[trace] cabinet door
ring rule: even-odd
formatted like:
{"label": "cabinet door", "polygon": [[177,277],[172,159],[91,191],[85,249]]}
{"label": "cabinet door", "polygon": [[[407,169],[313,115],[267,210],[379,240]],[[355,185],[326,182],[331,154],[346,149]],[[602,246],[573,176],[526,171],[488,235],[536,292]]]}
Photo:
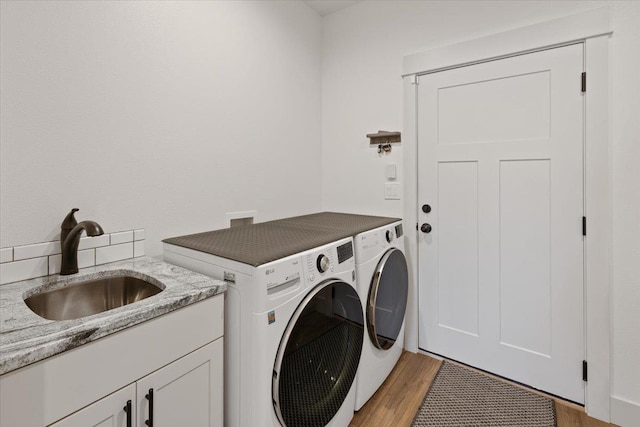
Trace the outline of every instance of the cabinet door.
{"label": "cabinet door", "polygon": [[223,422],[223,337],[187,355],[143,378],[137,382],[138,426],[144,427],[151,415],[154,427],[194,426],[203,427],[222,426]]}
{"label": "cabinet door", "polygon": [[[71,415],[66,417],[50,426],[51,427],[133,427],[135,415],[136,387],[134,383],[107,396]],[[127,417],[127,406],[132,413],[130,417]],[[126,402],[130,402],[129,406]]]}

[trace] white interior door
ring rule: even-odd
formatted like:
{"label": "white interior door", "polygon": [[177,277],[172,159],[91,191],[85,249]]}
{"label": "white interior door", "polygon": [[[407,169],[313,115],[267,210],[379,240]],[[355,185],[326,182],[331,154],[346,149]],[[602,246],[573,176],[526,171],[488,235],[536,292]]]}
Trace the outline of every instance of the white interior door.
{"label": "white interior door", "polygon": [[581,90],[581,75],[583,68],[583,45],[578,44],[420,76],[418,90],[418,203],[431,205],[431,212],[419,211],[418,220],[431,226],[431,232],[419,234],[419,347],[583,404],[582,361],[584,357],[583,318],[583,98]]}

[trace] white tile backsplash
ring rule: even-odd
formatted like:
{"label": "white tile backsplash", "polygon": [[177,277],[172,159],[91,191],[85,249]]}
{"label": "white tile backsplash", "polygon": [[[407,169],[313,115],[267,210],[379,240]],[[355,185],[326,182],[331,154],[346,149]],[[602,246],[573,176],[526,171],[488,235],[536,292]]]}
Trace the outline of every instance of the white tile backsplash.
{"label": "white tile backsplash", "polygon": [[60,244],[59,242],[44,242],[46,243],[41,243],[29,245],[19,246],[14,247],[14,261],[20,260],[40,257],[52,255],[61,253]]}
{"label": "white tile backsplash", "polygon": [[133,242],[97,248],[96,249],[96,265],[98,265],[126,259],[133,257]]}
{"label": "white tile backsplash", "polygon": [[102,234],[104,235],[94,237],[90,237],[86,236],[81,238],[79,245],[79,250],[94,248],[98,247],[107,246],[110,244],[110,234]]}
{"label": "white tile backsplash", "polygon": [[[0,250],[1,259],[0,270],[0,285],[59,273],[61,264],[60,241],[52,241],[4,248]],[[132,230],[105,234],[95,237],[89,237],[85,236],[80,239],[78,255],[78,265],[80,269],[102,264],[138,257],[145,255],[144,243],[145,229]]]}
{"label": "white tile backsplash", "polygon": [[145,230],[143,229],[138,229],[134,230],[134,240],[137,241],[144,240],[145,238]]}
{"label": "white tile backsplash", "polygon": [[134,257],[138,257],[143,256],[145,255],[145,251],[144,240],[139,240],[141,241],[135,241],[134,244]]}
{"label": "white tile backsplash", "polygon": [[0,285],[33,278],[44,276],[48,275],[48,257],[42,257],[16,261],[0,264]]}
{"label": "white tile backsplash", "polygon": [[[95,249],[88,249],[86,250],[78,251],[78,268],[80,269],[95,266]],[[49,274],[57,274],[60,272],[61,264],[61,254],[57,254],[49,257]]]}
{"label": "white tile backsplash", "polygon": [[11,247],[6,247],[8,248],[4,248],[0,249],[0,263],[4,263],[13,261],[13,248]]}
{"label": "white tile backsplash", "polygon": [[115,245],[125,243],[131,242],[135,239],[133,239],[134,233],[133,231],[127,231],[123,232],[111,233],[110,242],[111,245]]}

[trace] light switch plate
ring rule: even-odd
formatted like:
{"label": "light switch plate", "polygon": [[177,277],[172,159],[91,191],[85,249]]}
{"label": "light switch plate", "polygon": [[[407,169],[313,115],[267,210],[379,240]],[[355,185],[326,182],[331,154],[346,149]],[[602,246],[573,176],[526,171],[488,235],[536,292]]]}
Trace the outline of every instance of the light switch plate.
{"label": "light switch plate", "polygon": [[400,184],[398,183],[386,183],[384,184],[385,194],[385,199],[388,200],[400,200]]}
{"label": "light switch plate", "polygon": [[388,163],[386,166],[385,171],[385,175],[388,180],[395,180],[397,176],[396,171],[396,164],[394,163]]}

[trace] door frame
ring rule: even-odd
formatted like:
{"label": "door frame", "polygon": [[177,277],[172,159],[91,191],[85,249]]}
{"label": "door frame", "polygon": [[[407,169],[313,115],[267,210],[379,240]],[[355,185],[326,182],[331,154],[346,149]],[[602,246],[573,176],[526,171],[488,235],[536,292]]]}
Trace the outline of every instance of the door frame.
{"label": "door frame", "polygon": [[[584,126],[584,210],[588,225],[584,254],[584,268],[585,358],[589,366],[585,398],[585,411],[589,416],[608,422],[610,418],[610,350],[611,328],[610,301],[612,240],[610,147],[609,134],[609,39],[612,33],[609,22],[609,7],[601,8],[461,43],[407,56],[403,58],[404,117],[403,126],[404,218],[408,229],[413,230],[412,224],[418,224],[418,158],[417,87],[420,75],[442,71],[577,43],[584,43],[584,70],[587,74],[587,89],[585,93]],[[410,284],[406,317],[405,348],[413,352],[418,352],[418,232],[406,234],[405,252],[409,270]]]}

